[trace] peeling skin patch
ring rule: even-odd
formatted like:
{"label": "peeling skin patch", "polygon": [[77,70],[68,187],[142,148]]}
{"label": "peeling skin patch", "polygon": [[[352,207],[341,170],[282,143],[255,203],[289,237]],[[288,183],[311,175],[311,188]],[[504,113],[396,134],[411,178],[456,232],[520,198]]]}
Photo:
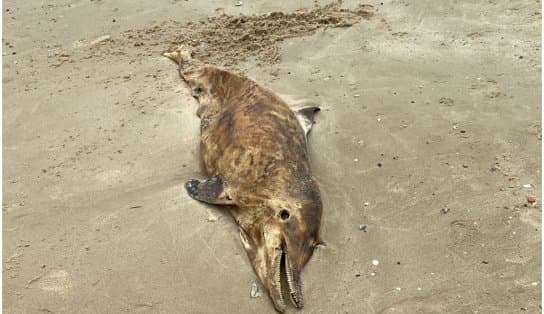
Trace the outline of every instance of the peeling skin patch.
{"label": "peeling skin patch", "polygon": [[53,271],[39,281],[39,286],[42,290],[54,292],[60,294],[64,294],[68,292],[72,289],[72,284],[67,271],[63,270],[56,270],[58,271]]}

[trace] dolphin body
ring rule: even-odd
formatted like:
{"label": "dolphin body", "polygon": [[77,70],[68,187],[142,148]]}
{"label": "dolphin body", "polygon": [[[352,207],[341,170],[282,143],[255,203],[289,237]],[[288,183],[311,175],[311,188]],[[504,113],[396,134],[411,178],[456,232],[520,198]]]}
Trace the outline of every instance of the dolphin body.
{"label": "dolphin body", "polygon": [[293,305],[300,309],[304,306],[302,289],[301,272],[311,257],[316,246],[323,244],[319,235],[322,212],[322,203],[318,186],[311,174],[307,148],[307,136],[314,122],[313,116],[320,108],[313,106],[293,110],[275,93],[251,80],[222,69],[204,64],[193,58],[191,50],[182,46],[164,55],[178,63],[181,77],[192,90],[200,105],[197,114],[201,119],[201,151],[208,179],[187,181],[185,185],[188,194],[194,199],[211,204],[226,205],[239,227],[241,241],[257,276],[268,292],[277,311],[284,312],[286,307],[282,290],[282,281]]}

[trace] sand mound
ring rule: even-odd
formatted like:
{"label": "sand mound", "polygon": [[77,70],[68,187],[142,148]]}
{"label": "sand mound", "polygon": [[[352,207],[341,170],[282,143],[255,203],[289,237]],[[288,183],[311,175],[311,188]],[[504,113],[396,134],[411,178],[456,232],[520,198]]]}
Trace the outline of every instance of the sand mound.
{"label": "sand mound", "polygon": [[234,65],[240,61],[245,61],[249,57],[256,57],[258,61],[268,63],[277,63],[280,58],[278,43],[287,38],[305,36],[313,34],[320,28],[333,27],[348,27],[372,15],[368,6],[362,6],[355,10],[341,9],[338,2],[321,7],[317,7],[310,11],[299,11],[291,13],[273,12],[268,14],[247,16],[246,15],[234,16],[223,14],[211,17],[198,23],[189,22],[176,38],[175,44],[187,44],[196,48],[198,58],[208,63],[226,66]]}
{"label": "sand mound", "polygon": [[[340,1],[324,6],[316,6],[313,10],[305,11],[297,11],[290,13],[278,12],[256,15],[232,15],[222,14],[204,19],[197,22],[188,22],[184,24],[174,21],[165,22],[155,26],[143,29],[127,31],[117,38],[113,38],[91,47],[93,56],[104,55],[106,48],[109,54],[126,54],[126,47],[131,47],[131,51],[143,50],[149,54],[159,52],[170,45],[170,49],[179,45],[184,44],[195,48],[197,58],[206,63],[227,67],[234,67],[239,63],[255,57],[258,62],[273,64],[278,62],[280,58],[278,43],[287,38],[306,36],[313,34],[320,29],[343,27],[348,27],[360,21],[372,17],[372,5],[361,5],[354,9],[342,9]],[[152,50],[148,47],[158,47]]]}

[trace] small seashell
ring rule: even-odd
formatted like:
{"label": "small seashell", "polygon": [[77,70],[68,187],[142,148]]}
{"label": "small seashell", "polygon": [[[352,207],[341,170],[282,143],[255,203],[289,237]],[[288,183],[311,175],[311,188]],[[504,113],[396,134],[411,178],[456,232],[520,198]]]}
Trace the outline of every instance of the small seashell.
{"label": "small seashell", "polygon": [[254,281],[251,286],[250,295],[251,298],[257,298],[262,296],[262,293],[259,287],[259,286],[256,281]]}

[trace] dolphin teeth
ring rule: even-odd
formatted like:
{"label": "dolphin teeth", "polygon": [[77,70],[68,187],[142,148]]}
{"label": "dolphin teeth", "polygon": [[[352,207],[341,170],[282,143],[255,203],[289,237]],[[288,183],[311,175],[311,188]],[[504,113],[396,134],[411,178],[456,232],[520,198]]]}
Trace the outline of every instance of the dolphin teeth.
{"label": "dolphin teeth", "polygon": [[276,302],[277,301],[278,305],[283,308],[284,306],[285,308],[285,304],[281,290],[281,260],[283,253],[283,252],[277,256],[275,261],[276,271],[275,275],[276,291],[279,296],[277,300],[273,300]]}
{"label": "dolphin teeth", "polygon": [[287,277],[287,281],[289,290],[289,294],[291,301],[295,306],[299,308],[302,307],[303,302],[300,296],[294,286],[293,276],[291,268],[289,266],[289,261],[287,255],[285,257],[285,268]]}

